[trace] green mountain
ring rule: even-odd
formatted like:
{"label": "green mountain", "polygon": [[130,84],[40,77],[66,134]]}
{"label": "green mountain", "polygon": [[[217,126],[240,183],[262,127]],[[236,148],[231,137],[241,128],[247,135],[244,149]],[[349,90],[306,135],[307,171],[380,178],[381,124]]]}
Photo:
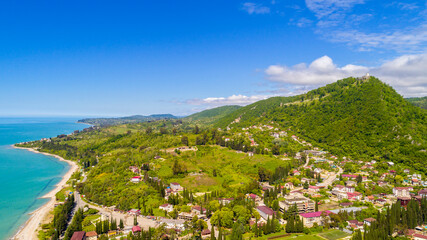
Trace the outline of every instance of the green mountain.
{"label": "green mountain", "polygon": [[191,115],[184,118],[186,120],[196,123],[206,124],[210,124],[214,122],[219,119],[224,117],[240,108],[241,108],[241,106],[235,105],[231,105],[227,106],[224,106],[206,110]]}
{"label": "green mountain", "polygon": [[407,98],[405,99],[414,105],[424,109],[427,109],[427,96],[423,97],[415,98]]}
{"label": "green mountain", "polygon": [[114,118],[90,118],[78,120],[79,123],[85,123],[100,126],[116,125],[121,124],[138,123],[143,122],[160,120],[169,119],[175,119],[179,118],[175,116],[170,114],[155,114],[153,115],[145,116],[141,115],[137,115],[124,117]]}
{"label": "green mountain", "polygon": [[229,127],[237,129],[260,123],[265,124],[277,124],[285,129],[289,129],[310,142],[327,150],[334,154],[361,159],[373,159],[400,162],[410,165],[419,170],[426,172],[424,162],[427,157],[426,151],[427,133],[427,111],[412,105],[390,87],[376,78],[372,77],[369,79],[347,78],[298,96],[288,97],[276,97],[261,101],[241,108],[218,120],[214,125],[223,128]]}

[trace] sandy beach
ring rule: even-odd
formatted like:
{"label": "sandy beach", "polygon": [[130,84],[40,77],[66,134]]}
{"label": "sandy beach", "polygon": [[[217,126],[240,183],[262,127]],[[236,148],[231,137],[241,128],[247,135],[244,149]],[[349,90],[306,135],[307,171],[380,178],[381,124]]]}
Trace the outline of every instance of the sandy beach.
{"label": "sandy beach", "polygon": [[30,240],[38,240],[36,231],[40,223],[45,217],[54,207],[55,201],[55,197],[56,193],[60,191],[65,185],[75,171],[77,171],[79,167],[74,161],[66,160],[59,156],[47,153],[41,152],[31,148],[24,148],[13,146],[16,148],[24,149],[35,153],[39,153],[57,158],[58,160],[67,162],[71,166],[67,173],[63,176],[61,180],[54,189],[41,198],[50,198],[50,200],[45,204],[30,214],[31,216],[29,219],[19,230],[11,239]]}

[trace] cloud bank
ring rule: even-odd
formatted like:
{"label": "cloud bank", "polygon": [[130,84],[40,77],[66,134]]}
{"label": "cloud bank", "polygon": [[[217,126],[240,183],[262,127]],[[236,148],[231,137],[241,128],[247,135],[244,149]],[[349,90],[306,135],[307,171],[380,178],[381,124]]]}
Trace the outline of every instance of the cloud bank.
{"label": "cloud bank", "polygon": [[406,97],[427,96],[427,54],[419,54],[417,55],[404,55],[388,61],[377,67],[371,67],[349,64],[342,67],[337,66],[330,57],[326,56],[321,57],[315,60],[309,65],[302,63],[289,67],[288,66],[274,65],[269,66],[265,71],[268,80],[278,83],[297,85],[312,86],[312,88],[334,82],[339,79],[351,76],[361,76],[368,72],[394,87],[399,93]]}

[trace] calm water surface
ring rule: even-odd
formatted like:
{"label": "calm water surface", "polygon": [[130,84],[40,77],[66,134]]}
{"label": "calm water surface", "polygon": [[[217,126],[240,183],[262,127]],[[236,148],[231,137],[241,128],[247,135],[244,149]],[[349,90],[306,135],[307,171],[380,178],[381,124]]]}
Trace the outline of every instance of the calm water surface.
{"label": "calm water surface", "polygon": [[0,197],[0,239],[7,239],[13,235],[19,228],[29,218],[28,214],[35,210],[49,200],[38,198],[52,190],[69,168],[67,163],[58,161],[56,158],[34,153],[24,150],[11,148],[11,144],[28,141],[65,134],[88,127],[88,125],[80,124],[75,123],[79,119],[69,118],[0,118],[0,184],[2,185]]}

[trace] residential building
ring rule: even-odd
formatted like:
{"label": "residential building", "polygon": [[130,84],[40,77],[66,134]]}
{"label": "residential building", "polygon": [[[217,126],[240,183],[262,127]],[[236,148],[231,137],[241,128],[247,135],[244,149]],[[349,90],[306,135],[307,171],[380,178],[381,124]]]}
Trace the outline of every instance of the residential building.
{"label": "residential building", "polygon": [[97,236],[98,236],[96,232],[97,231],[89,231],[91,232],[87,232],[86,235],[86,240],[97,240]]}
{"label": "residential building", "polygon": [[256,209],[264,220],[271,219],[273,218],[273,216],[275,213],[272,209],[266,206],[257,206],[257,208]]}
{"label": "residential building", "polygon": [[410,197],[410,192],[408,187],[396,187],[394,188],[393,189],[393,193],[395,197]]}
{"label": "residential building", "polygon": [[365,219],[364,220],[364,224],[368,225],[366,226],[371,226],[371,224],[375,221],[377,220],[373,218],[367,218]]}
{"label": "residential building", "polygon": [[182,191],[183,189],[181,185],[179,183],[173,182],[174,183],[170,183],[170,187],[172,190],[173,191]]}
{"label": "residential building", "polygon": [[141,181],[142,177],[140,176],[136,176],[132,178],[131,181],[131,182],[135,183],[139,183]]}
{"label": "residential building", "polygon": [[323,226],[325,221],[329,221],[329,215],[334,213],[328,211],[320,211],[316,212],[304,213],[299,214],[300,218],[303,220],[305,228],[306,227],[312,227],[314,223],[317,223],[317,225],[322,226]]}
{"label": "residential building", "polygon": [[160,206],[159,205],[159,209],[169,212],[172,212],[173,210],[173,205],[169,204],[165,203],[167,204],[164,204]]}
{"label": "residential building", "polygon": [[282,212],[286,211],[291,207],[295,205],[297,206],[298,210],[299,213],[303,213],[312,212],[315,210],[315,202],[310,199],[305,197],[301,195],[297,196],[292,196],[286,197],[284,201],[279,201],[280,211]]}
{"label": "residential building", "polygon": [[141,214],[141,211],[138,209],[132,209],[128,211],[128,214],[132,215],[137,216]]}
{"label": "residential building", "polygon": [[220,204],[225,205],[230,203],[235,199],[233,198],[219,198],[218,200]]}
{"label": "residential building", "polygon": [[77,231],[79,232],[74,232],[71,238],[71,240],[85,240],[86,238],[86,232],[84,231]]}
{"label": "residential building", "polygon": [[181,219],[175,219],[161,218],[159,222],[160,225],[164,224],[166,229],[177,229],[181,231],[183,231],[185,229],[184,226],[185,221]]}

